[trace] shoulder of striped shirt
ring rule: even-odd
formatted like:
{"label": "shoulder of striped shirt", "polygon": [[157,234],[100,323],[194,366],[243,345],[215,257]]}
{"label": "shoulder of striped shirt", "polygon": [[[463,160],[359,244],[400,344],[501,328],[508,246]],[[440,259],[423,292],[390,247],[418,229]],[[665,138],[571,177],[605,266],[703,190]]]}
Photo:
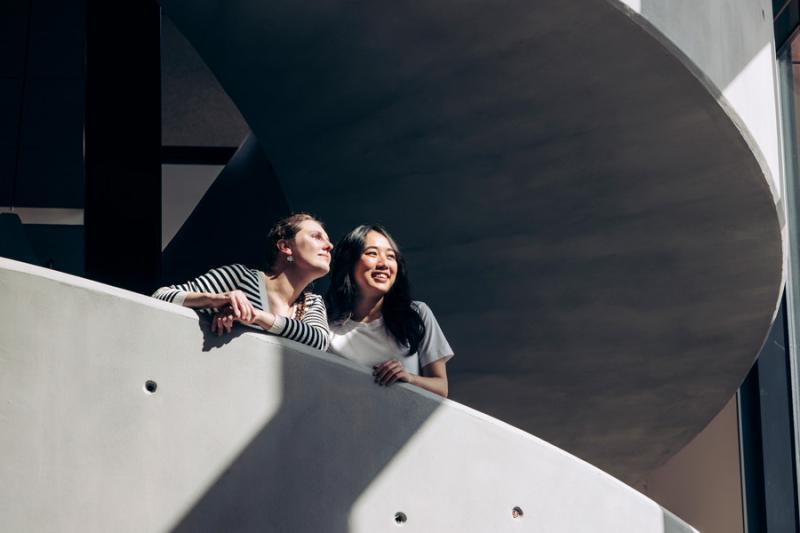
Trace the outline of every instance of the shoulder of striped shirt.
{"label": "shoulder of striped shirt", "polygon": [[322,302],[323,300],[321,296],[315,293],[309,292],[307,293],[306,294],[306,299],[308,303],[315,303]]}
{"label": "shoulder of striped shirt", "polygon": [[307,298],[306,305],[309,309],[313,309],[325,314],[327,314],[325,303],[323,298],[319,295],[312,293],[311,292]]}
{"label": "shoulder of striped shirt", "polygon": [[234,270],[240,275],[245,275],[257,279],[261,272],[257,269],[251,268],[245,265],[238,263],[233,263],[235,264],[226,265],[218,268],[223,269],[229,269]]}

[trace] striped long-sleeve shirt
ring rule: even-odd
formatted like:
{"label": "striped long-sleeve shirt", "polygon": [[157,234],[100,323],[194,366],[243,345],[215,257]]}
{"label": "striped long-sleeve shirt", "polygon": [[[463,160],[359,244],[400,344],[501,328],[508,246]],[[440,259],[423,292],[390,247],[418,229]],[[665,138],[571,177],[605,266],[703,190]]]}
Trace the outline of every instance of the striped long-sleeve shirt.
{"label": "striped long-sleeve shirt", "polygon": [[[268,308],[266,285],[263,279],[263,273],[258,270],[249,268],[239,264],[235,264],[216,268],[188,282],[160,288],[152,296],[181,306],[189,292],[208,293],[223,293],[240,289],[255,308],[262,311]],[[324,351],[328,347],[329,333],[325,303],[319,295],[306,292],[302,317],[298,320],[276,315],[276,320],[268,332],[291,339]],[[217,310],[207,308],[196,311],[212,317]],[[252,325],[261,330],[260,326]]]}

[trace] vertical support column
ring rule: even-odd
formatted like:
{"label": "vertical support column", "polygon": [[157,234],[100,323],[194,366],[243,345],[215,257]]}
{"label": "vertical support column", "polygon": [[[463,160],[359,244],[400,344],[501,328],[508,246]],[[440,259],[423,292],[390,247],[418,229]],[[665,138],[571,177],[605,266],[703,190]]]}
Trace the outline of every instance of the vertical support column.
{"label": "vertical support column", "polygon": [[[787,238],[784,244],[787,257],[785,300],[787,347],[789,359],[792,410],[794,457],[794,472],[800,468],[800,400],[800,310],[800,217],[800,164],[798,160],[798,146],[796,104],[794,100],[795,86],[795,66],[792,47],[792,40],[788,40],[777,58],[778,86],[783,180],[784,184],[784,202]],[[795,28],[800,17],[798,2],[793,1],[795,14],[791,16],[793,21],[790,27]],[[800,486],[795,478],[795,495],[800,497]],[[778,42],[778,22],[776,18],[776,42]],[[800,509],[800,499],[796,499],[795,504]]]}
{"label": "vertical support column", "polygon": [[761,438],[761,410],[758,365],[755,364],[740,387],[737,397],[739,420],[740,454],[741,463],[742,493],[744,528],[744,533],[766,532],[766,507],[764,481],[763,451]]}
{"label": "vertical support column", "polygon": [[86,173],[85,216],[85,232],[86,276],[92,279],[146,294],[151,293],[160,283],[161,235],[161,161],[160,8],[155,0],[124,0],[117,2],[86,0],[86,122],[84,136],[84,149]]}
{"label": "vertical support column", "polygon": [[795,474],[792,408],[792,395],[786,332],[786,305],[784,300],[770,332],[754,366],[739,391],[740,428],[745,516],[745,532],[750,533],[794,533],[799,530]]}

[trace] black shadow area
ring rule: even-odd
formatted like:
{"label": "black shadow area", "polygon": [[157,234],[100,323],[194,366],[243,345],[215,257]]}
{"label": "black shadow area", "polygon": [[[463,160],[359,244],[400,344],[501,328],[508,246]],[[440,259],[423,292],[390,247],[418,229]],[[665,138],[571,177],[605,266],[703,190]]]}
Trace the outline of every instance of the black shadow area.
{"label": "black shadow area", "polygon": [[208,352],[216,348],[221,348],[240,336],[245,333],[253,330],[240,325],[235,325],[231,332],[223,335],[219,335],[211,331],[211,318],[198,313],[198,325],[202,335],[203,340],[202,347],[202,352]]}

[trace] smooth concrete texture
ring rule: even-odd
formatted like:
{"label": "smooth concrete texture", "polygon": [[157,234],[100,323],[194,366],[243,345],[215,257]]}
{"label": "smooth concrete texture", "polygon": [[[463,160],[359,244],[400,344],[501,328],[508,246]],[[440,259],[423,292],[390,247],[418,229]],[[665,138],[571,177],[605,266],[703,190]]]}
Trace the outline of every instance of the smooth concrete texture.
{"label": "smooth concrete texture", "polygon": [[[335,238],[358,223],[383,222],[394,234],[408,256],[416,297],[431,304],[457,354],[449,366],[453,398],[536,434],[634,484],[681,449],[713,418],[738,387],[769,329],[780,293],[782,254],[780,224],[766,173],[732,105],[724,108],[712,86],[700,80],[677,45],[669,47],[637,18],[604,0],[574,2],[375,2],[367,4],[338,0],[324,3],[162,0],[163,10],[201,55],[247,121],[270,160],[291,208],[319,214]],[[741,10],[725,38],[758,42],[764,32],[761,13]],[[773,91],[772,77],[752,77],[748,70],[748,86],[758,81],[758,96]],[[726,73],[751,64],[726,47],[714,57],[736,59]],[[718,5],[710,0],[696,3],[698,23]]]}
{"label": "smooth concrete texture", "polygon": [[162,168],[162,251],[171,241],[216,179],[224,167],[219,165],[198,165],[164,164]]}
{"label": "smooth concrete texture", "polygon": [[24,208],[10,207],[0,207],[0,214],[9,213],[15,214],[26,225],[71,225],[69,226],[83,225],[83,209],[40,208]]}
{"label": "smooth concrete texture", "polygon": [[176,28],[168,17],[163,16],[162,24],[162,144],[166,146],[183,146],[238,147],[250,132],[246,123],[201,58]]}
{"label": "smooth concrete texture", "polygon": [[[396,532],[395,513],[405,513],[404,532],[520,531],[646,533],[694,531],[639,493],[592,466],[528,434],[474,410],[406,385],[384,388],[374,385],[368,370],[301,345],[264,334],[239,331],[223,340],[211,335],[192,311],[91,281],[0,258],[0,283],[5,297],[0,301],[0,416],[5,430],[0,434],[0,522],[7,531],[157,532],[165,531]],[[524,511],[522,518],[511,518],[515,505]],[[156,382],[154,392],[145,388],[148,381]]]}
{"label": "smooth concrete texture", "polygon": [[778,114],[777,109],[775,51],[772,4],[769,0],[618,0],[608,0],[614,4],[623,4],[637,14],[632,18],[640,23],[666,46],[673,50],[716,97],[721,105],[740,129],[760,160],[777,204],[782,196]]}
{"label": "smooth concrete texture", "polygon": [[655,470],[645,479],[642,491],[648,496],[677,514],[704,533],[744,533],[738,426],[736,399],[735,395],[704,430],[699,434],[682,450],[666,463]]}

